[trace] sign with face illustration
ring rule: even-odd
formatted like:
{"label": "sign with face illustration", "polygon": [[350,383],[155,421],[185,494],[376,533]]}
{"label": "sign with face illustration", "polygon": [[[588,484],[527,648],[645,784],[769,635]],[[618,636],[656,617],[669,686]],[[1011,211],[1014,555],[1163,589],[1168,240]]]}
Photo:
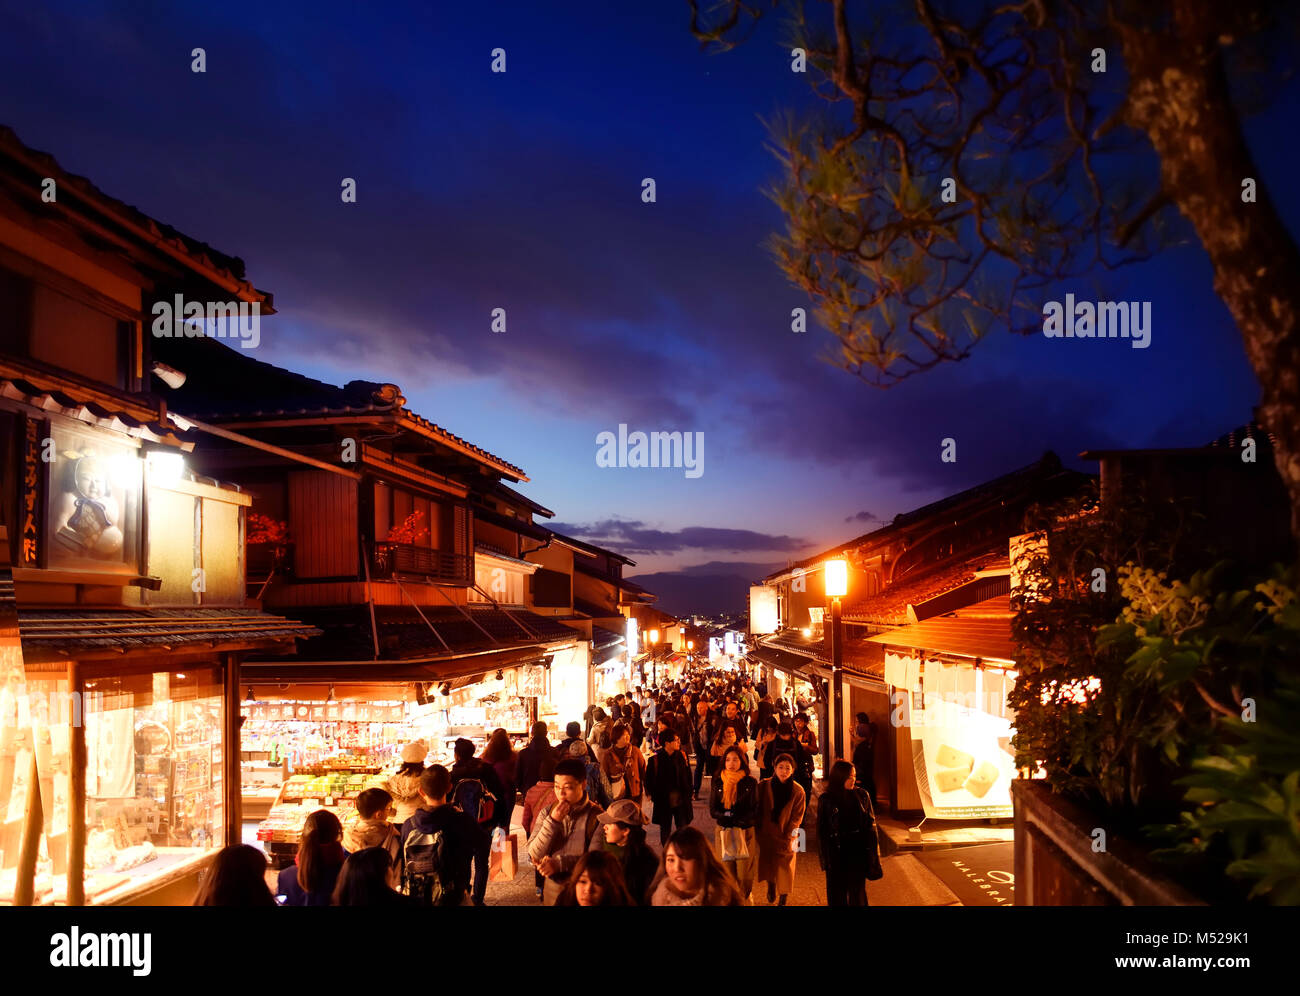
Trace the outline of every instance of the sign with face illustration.
{"label": "sign with face illustration", "polygon": [[136,569],[142,468],[136,448],[112,438],[55,424],[49,426],[53,443],[49,474],[49,567],[82,567]]}

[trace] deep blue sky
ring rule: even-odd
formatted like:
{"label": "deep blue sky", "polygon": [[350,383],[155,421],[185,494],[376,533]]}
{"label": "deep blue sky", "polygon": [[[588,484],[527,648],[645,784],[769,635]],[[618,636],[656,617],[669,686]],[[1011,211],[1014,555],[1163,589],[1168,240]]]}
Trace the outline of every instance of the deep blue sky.
{"label": "deep blue sky", "polygon": [[[851,537],[903,511],[1056,451],[1069,460],[1083,447],[1199,444],[1246,420],[1259,392],[1200,249],[1178,249],[1100,284],[1110,298],[1153,301],[1153,345],[1140,351],[1121,341],[991,338],[967,361],[882,393],[821,360],[831,341],[825,332],[790,333],[789,310],[804,303],[759,244],[781,219],[759,190],[777,175],[760,118],[808,98],[771,23],[732,53],[705,56],[689,34],[686,3],[561,3],[311,5],[309,18],[270,3],[108,5],[60,2],[9,8],[0,47],[0,118],[27,143],[145,212],[246,261],[251,281],[274,294],[278,314],[264,321],[258,357],[338,384],[355,377],[400,383],[414,410],[525,469],[532,481],[521,489],[558,513],[556,520],[627,551],[646,573],[717,561],[778,562]],[[705,433],[704,476],[688,480],[680,470],[597,469],[595,436],[620,424]],[[1296,87],[1249,128],[1262,179],[1295,228],[1300,195],[1287,181],[1296,152]],[[958,463],[939,462],[940,439],[958,439]],[[340,203],[341,178],[357,178],[358,203]],[[508,73],[491,74],[489,51],[507,49]],[[207,74],[190,73],[190,50],[207,49]],[[658,203],[641,203],[641,178],[656,178]],[[508,311],[507,334],[490,333],[489,312]]]}

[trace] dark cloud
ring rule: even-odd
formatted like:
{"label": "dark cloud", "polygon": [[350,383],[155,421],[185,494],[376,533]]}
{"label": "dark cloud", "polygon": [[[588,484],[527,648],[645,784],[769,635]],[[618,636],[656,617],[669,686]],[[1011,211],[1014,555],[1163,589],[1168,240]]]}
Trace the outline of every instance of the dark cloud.
{"label": "dark cloud", "polygon": [[844,520],[847,523],[855,522],[869,524],[886,522],[881,517],[869,511],[865,510],[850,516],[846,516]]}
{"label": "dark cloud", "polygon": [[687,549],[720,550],[739,552],[758,550],[801,551],[809,545],[809,540],[783,535],[775,535],[749,530],[714,527],[687,527],[673,532],[648,528],[641,521],[612,519],[586,524],[553,523],[555,530],[628,555],[672,554]]}

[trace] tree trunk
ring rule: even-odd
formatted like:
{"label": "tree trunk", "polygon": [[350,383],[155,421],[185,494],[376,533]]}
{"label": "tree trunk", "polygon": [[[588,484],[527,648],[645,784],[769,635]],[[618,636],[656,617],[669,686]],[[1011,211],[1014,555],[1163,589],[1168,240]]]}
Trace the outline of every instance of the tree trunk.
{"label": "tree trunk", "polygon": [[[1248,356],[1262,389],[1260,416],[1275,440],[1274,459],[1290,498],[1292,535],[1300,539],[1300,251],[1264,189],[1241,130],[1239,118],[1230,100],[1220,44],[1224,11],[1214,0],[1180,0],[1171,34],[1122,29],[1125,61],[1130,74],[1128,121],[1148,135],[1160,159],[1162,186],[1194,227],[1214,267],[1214,289],[1227,306],[1243,338]],[[1255,180],[1255,203],[1243,202],[1243,180]]]}

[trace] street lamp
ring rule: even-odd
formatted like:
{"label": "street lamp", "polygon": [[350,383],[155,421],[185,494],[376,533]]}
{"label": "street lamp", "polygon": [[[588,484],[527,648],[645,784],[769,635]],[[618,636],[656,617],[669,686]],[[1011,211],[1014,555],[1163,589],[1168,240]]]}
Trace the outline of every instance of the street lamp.
{"label": "street lamp", "polygon": [[651,651],[650,655],[651,663],[651,673],[652,685],[657,686],[656,658],[657,654],[657,645],[659,638],[659,629],[651,629],[648,633],[648,638],[651,645]]}
{"label": "street lamp", "polygon": [[831,712],[834,736],[835,759],[844,758],[843,729],[843,635],[841,619],[841,598],[847,594],[847,563],[843,560],[829,560],[824,564],[825,595],[832,600],[832,622],[831,633],[832,655],[832,685]]}

